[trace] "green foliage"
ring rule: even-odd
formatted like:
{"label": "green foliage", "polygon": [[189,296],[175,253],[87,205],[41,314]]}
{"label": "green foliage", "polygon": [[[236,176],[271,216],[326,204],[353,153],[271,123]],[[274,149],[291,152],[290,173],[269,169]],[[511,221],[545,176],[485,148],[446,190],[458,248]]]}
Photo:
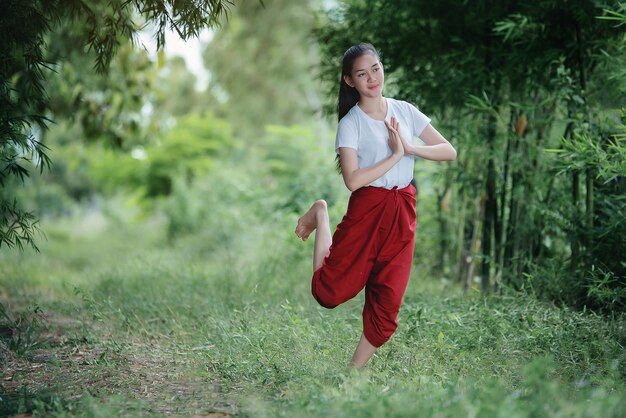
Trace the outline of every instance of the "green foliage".
{"label": "green foliage", "polygon": [[277,204],[277,209],[286,210],[299,214],[304,213],[316,199],[324,199],[332,206],[338,201],[341,193],[346,193],[342,178],[333,169],[333,147],[328,138],[321,134],[317,128],[296,125],[288,127],[275,125],[271,125],[266,128],[265,136],[259,145],[258,153],[265,163],[271,193],[282,196]]}
{"label": "green foliage", "polygon": [[[617,28],[625,24],[626,24],[626,5],[620,2],[618,2],[614,10],[610,9],[605,10],[606,14],[597,18],[601,19],[608,20],[617,22]],[[624,38],[626,41],[626,33],[624,33]]]}
{"label": "green foliage", "polygon": [[[4,362],[1,394],[0,415],[91,416],[177,414],[184,416],[221,414],[260,416],[408,416],[441,417],[474,416],[620,416],[625,390],[623,261],[614,256],[623,246],[623,129],[596,127],[601,116],[619,99],[620,83],[616,66],[624,56],[590,61],[587,93],[580,86],[580,73],[572,65],[574,31],[559,24],[579,22],[596,37],[581,44],[585,51],[604,44],[609,55],[620,49],[585,25],[593,14],[576,1],[570,16],[559,1],[491,6],[485,2],[381,2],[347,1],[322,47],[337,50],[323,61],[335,65],[350,36],[367,37],[382,48],[391,87],[435,117],[435,125],[459,146],[459,162],[446,166],[420,161],[417,166],[419,222],[414,272],[400,316],[400,328],[362,373],[344,367],[360,334],[362,295],[332,311],[320,308],[310,296],[312,240],[302,243],[292,234],[297,218],[315,198],[327,199],[333,226],[344,212],[347,193],[333,166],[332,133],[323,125],[287,125],[286,121],[307,119],[302,93],[311,73],[302,71],[299,24],[297,2],[267,4],[270,13],[246,3],[226,33],[217,34],[213,46],[221,71],[213,88],[230,97],[218,117],[201,113],[190,88],[193,79],[175,80],[154,93],[155,80],[166,83],[168,73],[155,71],[142,54],[120,48],[119,62],[112,61],[110,80],[86,77],[87,59],[62,68],[70,83],[59,82],[55,105],[59,112],[81,112],[81,102],[90,104],[75,123],[65,122],[46,134],[55,164],[41,182],[34,179],[19,197],[26,207],[48,207],[50,215],[64,214],[70,198],[89,202],[89,209],[48,221],[41,253],[9,251],[0,254],[1,301],[37,300],[55,321],[55,345],[37,345],[44,334],[31,309],[21,322],[14,314],[3,321],[22,332],[18,350],[50,354],[51,360],[41,364],[24,355],[18,364]],[[455,277],[455,268],[479,219],[479,203],[488,176],[496,177],[504,243],[514,243],[505,268],[499,295],[462,294],[457,283],[432,277]],[[572,206],[572,174],[591,172],[594,201],[589,224],[583,197]],[[571,236],[578,237],[583,261],[570,270]],[[137,127],[131,121],[152,105],[144,125]],[[475,258],[498,260],[497,250]],[[232,129],[258,134],[235,138]],[[177,62],[168,74],[186,74]],[[281,39],[293,33],[296,47]],[[87,137],[97,140],[87,145],[74,139]],[[169,132],[169,114],[179,116]],[[584,308],[612,313],[603,317]],[[556,154],[543,154],[542,149],[560,149]],[[537,297],[551,298],[556,304],[541,302]],[[490,123],[496,136],[487,138]]]}
{"label": "green foliage", "polygon": [[[3,12],[0,18],[0,37],[3,41],[0,50],[0,186],[4,186],[8,180],[15,177],[23,181],[28,172],[23,162],[30,162],[41,171],[51,166],[41,135],[51,120],[47,114],[51,107],[44,80],[51,76],[44,69],[55,71],[54,65],[66,57],[48,54],[47,36],[57,29],[68,30],[71,35],[66,41],[94,51],[96,67],[99,73],[105,72],[121,44],[130,41],[142,27],[133,20],[137,13],[157,25],[156,34],[158,48],[163,47],[166,28],[173,28],[184,39],[196,36],[203,27],[215,27],[231,3],[226,0],[211,0],[189,3],[173,1],[149,1],[131,2],[119,0],[109,2],[105,5],[98,4],[90,5],[84,2],[47,2],[10,0],[3,3]],[[18,234],[24,242],[34,245],[33,237],[35,228],[34,216],[9,203],[15,199],[3,197],[0,214],[0,244],[15,245],[15,219],[22,220]],[[90,106],[92,113],[82,114],[89,121],[98,123],[85,123],[86,128],[98,130],[112,126],[106,115],[100,115]],[[122,121],[125,116],[121,109],[123,95],[118,91],[105,101],[113,108],[112,114]],[[90,103],[101,108],[105,107],[102,95],[95,94]],[[112,133],[120,140],[120,133],[113,129]],[[78,96],[88,97],[90,95],[79,91]],[[133,125],[136,121],[123,121]]]}
{"label": "green foliage", "polygon": [[[66,337],[53,352],[65,360],[46,370],[50,381],[64,384],[4,391],[2,411],[7,414],[35,412],[55,416],[156,414],[171,411],[187,416],[227,411],[247,416],[388,416],[393,417],[524,416],[619,417],[624,393],[623,317],[612,319],[546,303],[520,293],[484,297],[476,292],[465,296],[454,284],[413,276],[400,315],[400,327],[390,342],[381,348],[364,371],[350,370],[345,366],[360,332],[362,295],[331,312],[318,306],[310,295],[310,243],[301,243],[292,235],[296,217],[272,208],[266,193],[244,187],[257,180],[241,177],[226,185],[241,184],[241,189],[226,187],[211,192],[224,200],[208,200],[217,219],[206,218],[207,226],[178,237],[174,245],[164,246],[167,225],[154,218],[147,222],[118,224],[105,220],[109,227],[91,229],[82,236],[77,232],[84,219],[67,220],[51,227],[50,235],[68,237],[47,242],[39,256],[28,253],[0,255],[6,295],[11,298],[46,292],[43,308],[47,314],[69,315],[83,324],[74,330],[62,327],[56,331]],[[217,229],[220,219],[232,230],[227,240]],[[233,165],[220,167],[225,179],[238,170]],[[223,216],[234,211],[233,220]]]}
{"label": "green foliage", "polygon": [[[558,157],[553,167],[560,174],[566,174],[572,171],[583,171],[593,168],[596,172],[595,179],[605,185],[611,183],[619,182],[626,170],[626,126],[621,125],[622,132],[613,135],[605,140],[601,135],[594,135],[590,132],[576,132],[572,138],[562,138],[559,149],[546,149],[546,152],[556,153]],[[626,112],[622,113],[626,116]]]}
{"label": "green foliage", "polygon": [[36,348],[41,345],[42,341],[40,336],[42,312],[38,306],[34,305],[27,310],[17,313],[10,312],[4,304],[0,302],[0,362],[5,363],[8,359],[8,353],[12,353],[19,356],[23,356],[30,353]]}
{"label": "green foliage", "polygon": [[[565,211],[567,220],[563,227],[570,236],[577,236],[582,245],[585,262],[575,271],[562,271],[561,274],[567,277],[569,291],[577,296],[564,300],[575,305],[614,312],[622,311],[626,305],[624,281],[626,277],[626,243],[623,238],[626,233],[626,198],[624,194],[624,174],[626,170],[626,143],[623,137],[626,128],[622,125],[609,127],[614,134],[594,135],[587,130],[576,131],[572,137],[562,139],[560,148],[547,150],[556,154],[557,158],[554,164],[554,169],[560,175],[570,176],[574,173],[586,173],[594,178],[588,180],[594,183],[591,210],[587,201],[587,222],[578,210]],[[571,280],[572,273],[579,278],[575,282]]]}
{"label": "green foliage", "polygon": [[[472,263],[484,289],[522,285],[524,274],[534,275],[535,268],[549,270],[553,258],[570,266],[561,270],[562,278],[546,277],[578,296],[565,300],[583,308],[589,283],[586,277],[593,265],[620,278],[624,273],[620,254],[625,253],[623,237],[623,201],[624,145],[613,127],[604,127],[606,117],[620,119],[612,109],[623,105],[626,88],[624,74],[625,51],[622,3],[591,0],[495,3],[482,1],[468,2],[443,1],[435,3],[399,0],[392,2],[346,0],[328,11],[326,20],[316,31],[322,54],[321,67],[329,88],[329,100],[335,101],[340,56],[350,44],[368,40],[378,48],[387,73],[386,94],[413,102],[434,119],[434,124],[458,149],[457,161],[444,169],[435,170],[418,179],[429,193],[437,196],[437,204],[424,201],[420,218],[425,230],[432,231],[430,252],[436,254],[433,274],[450,276],[469,285],[474,282],[465,259]],[[543,152],[545,148],[559,150],[558,160]],[[623,280],[611,281],[620,295]],[[587,307],[601,309],[599,303],[588,300]],[[541,293],[556,296],[559,292]]]}
{"label": "green foliage", "polygon": [[41,232],[38,219],[31,212],[27,212],[18,207],[16,199],[11,203],[2,199],[0,202],[0,225],[2,237],[0,241],[0,248],[3,244],[6,247],[16,247],[22,250],[25,245],[30,245],[33,249],[38,250],[35,240],[35,234]]}
{"label": "green foliage", "polygon": [[[130,151],[124,151],[103,147],[100,143],[92,146],[79,146],[82,150],[82,156],[73,156],[79,158],[80,167],[76,167],[75,171],[84,170],[83,186],[88,194],[100,193],[106,196],[110,196],[120,191],[137,191],[145,193],[148,187],[147,182],[149,162],[143,158],[144,154],[144,148],[138,147]],[[77,160],[69,160],[74,163]]]}
{"label": "green foliage", "polygon": [[246,231],[241,221],[245,219],[246,224],[260,222],[262,214],[258,211],[266,212],[261,205],[256,204],[246,208],[239,204],[243,201],[249,202],[253,196],[259,197],[259,190],[252,177],[228,170],[223,172],[224,164],[218,164],[210,173],[197,177],[191,181],[183,176],[173,178],[172,191],[163,204],[163,211],[168,221],[167,233],[170,239],[195,233],[202,236],[197,245],[196,252],[211,252],[221,247],[230,245],[233,240],[244,239]]}
{"label": "green foliage", "polygon": [[[587,272],[587,291],[586,296],[593,306],[597,306],[610,312],[623,312],[626,307],[626,288],[620,283],[624,278],[623,274],[621,277],[610,271],[605,271],[592,265],[591,270]],[[621,261],[622,265],[625,263]]]}
{"label": "green foliage", "polygon": [[316,76],[318,58],[317,45],[310,38],[310,32],[315,22],[315,7],[318,2],[314,0],[275,0],[266,2],[238,1],[236,7],[204,50],[204,61],[211,74],[208,91],[220,100],[219,111],[233,126],[238,134],[254,141],[264,133],[264,126],[278,124],[283,125],[306,124],[319,109],[321,100],[319,96],[320,86]]}
{"label": "green foliage", "polygon": [[170,194],[172,186],[174,176],[181,176],[189,180],[196,175],[206,173],[212,165],[214,160],[226,155],[234,149],[235,145],[230,124],[209,114],[200,115],[192,114],[179,119],[175,127],[170,130],[163,138],[161,142],[146,150],[148,164],[147,175],[147,195],[151,197]]}
{"label": "green foliage", "polygon": [[[263,223],[277,216],[275,212],[300,214],[308,208],[314,200],[324,198],[332,206],[340,200],[344,187],[340,178],[332,169],[332,152],[325,138],[316,136],[312,127],[296,125],[288,126],[267,126],[266,134],[255,143],[247,144],[245,151],[228,154],[223,152],[218,160],[205,160],[212,165],[209,171],[200,172],[190,181],[189,177],[184,175],[173,176],[173,188],[163,207],[169,223],[168,233],[171,238],[202,230],[209,236],[199,245],[207,251],[214,250],[207,243],[212,242],[226,244],[241,234],[245,237],[247,233],[240,220],[245,218],[247,223]],[[171,161],[178,151],[172,149],[170,153],[164,152]],[[242,209],[240,202],[249,202],[248,209]],[[172,174],[177,171],[171,168],[168,173]],[[239,169],[233,170],[234,161]],[[227,151],[227,144],[220,146]]]}
{"label": "green foliage", "polygon": [[228,123],[207,113],[203,115],[193,114],[179,118],[168,132],[155,136],[144,146],[137,145],[128,149],[109,146],[101,142],[95,143],[68,142],[68,138],[81,130],[76,125],[65,123],[50,130],[49,141],[53,146],[55,163],[51,170],[39,179],[33,179],[32,184],[19,193],[20,199],[30,208],[44,214],[68,212],[73,201],[83,203],[99,196],[111,197],[120,192],[141,195],[145,198],[145,208],[151,207],[151,198],[170,194],[173,180],[178,176],[188,182],[196,176],[204,177],[211,169],[216,160],[229,156],[237,149],[237,143],[231,133],[232,129]]}
{"label": "green foliage", "polygon": [[[48,53],[52,60],[60,61],[51,72],[46,73],[47,78],[45,87],[49,94],[49,110],[56,120],[70,121],[77,126],[76,135],[87,142],[101,142],[111,147],[129,149],[134,146],[146,144],[154,134],[159,132],[160,124],[166,122],[153,117],[147,110],[153,106],[153,95],[152,91],[156,89],[158,69],[148,56],[147,51],[135,48],[129,44],[122,46],[109,64],[106,74],[93,72],[94,54],[85,54],[81,47],[80,39],[75,33],[76,27],[67,25],[51,35],[50,44],[55,46]],[[68,138],[66,143],[77,142],[75,138]]]}
{"label": "green foliage", "polygon": [[159,71],[154,83],[150,92],[154,123],[158,126],[168,121],[169,117],[179,117],[196,112],[212,111],[217,114],[219,100],[207,89],[200,92],[197,88],[197,78],[187,67],[183,58],[179,56],[174,56],[166,60],[164,52],[160,50],[157,62]]}
{"label": "green foliage", "polygon": [[[43,35],[48,29],[48,20],[37,12],[35,4],[11,1],[3,5],[4,12],[0,18],[0,36],[3,40],[0,47],[0,120],[2,124],[0,128],[0,187],[5,188],[14,177],[23,181],[29,172],[23,163],[33,163],[42,170],[51,164],[46,152],[46,146],[29,131],[34,123],[41,130],[49,120],[44,113],[46,103],[41,82],[43,68],[46,64],[42,56]],[[0,245],[22,247],[21,242],[34,246],[34,232],[36,232],[36,219],[33,214],[22,210],[11,196],[6,196],[4,192],[0,204]]]}
{"label": "green foliage", "polygon": [[76,203],[68,193],[67,189],[61,185],[56,183],[50,183],[42,184],[42,182],[33,182],[27,186],[16,191],[16,195],[25,208],[37,213],[43,217],[57,217],[67,215],[72,211],[73,207]]}

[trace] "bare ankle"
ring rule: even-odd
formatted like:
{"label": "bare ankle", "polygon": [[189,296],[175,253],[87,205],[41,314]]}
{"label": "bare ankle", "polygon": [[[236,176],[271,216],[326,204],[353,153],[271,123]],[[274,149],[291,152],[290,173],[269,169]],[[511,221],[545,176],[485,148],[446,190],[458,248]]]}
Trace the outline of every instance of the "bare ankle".
{"label": "bare ankle", "polygon": [[317,210],[325,209],[323,210],[327,211],[327,203],[325,200],[321,199],[317,200],[316,200],[313,205],[314,207],[316,206],[320,208]]}
{"label": "bare ankle", "polygon": [[319,225],[323,222],[328,222],[329,216],[327,210],[324,210],[320,209],[320,210],[316,212],[315,216],[317,223],[317,225]]}

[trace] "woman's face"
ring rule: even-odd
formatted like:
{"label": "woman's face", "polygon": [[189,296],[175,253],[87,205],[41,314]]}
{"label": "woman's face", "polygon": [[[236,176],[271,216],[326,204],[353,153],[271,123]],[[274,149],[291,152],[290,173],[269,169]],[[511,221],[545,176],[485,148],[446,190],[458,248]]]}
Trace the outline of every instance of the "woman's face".
{"label": "woman's face", "polygon": [[376,56],[372,54],[366,53],[355,60],[352,67],[352,71],[350,76],[344,76],[345,82],[356,89],[362,97],[376,97],[381,95],[384,85],[384,73],[382,64]]}

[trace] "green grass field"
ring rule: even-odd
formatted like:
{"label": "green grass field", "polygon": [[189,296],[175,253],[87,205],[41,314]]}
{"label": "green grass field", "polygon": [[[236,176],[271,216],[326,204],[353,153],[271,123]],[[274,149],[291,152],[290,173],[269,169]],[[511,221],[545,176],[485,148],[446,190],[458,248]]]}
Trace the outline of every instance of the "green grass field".
{"label": "green grass field", "polygon": [[587,312],[577,312],[515,293],[485,297],[477,292],[465,296],[455,284],[427,277],[417,254],[413,275],[400,316],[400,328],[362,372],[346,367],[361,331],[362,295],[334,310],[324,310],[310,295],[312,242],[302,243],[293,235],[296,215],[279,215],[262,223],[244,211],[209,222],[206,228],[168,243],[164,219],[158,217],[116,216],[85,212],[70,219],[42,221],[48,241],[40,240],[41,253],[1,249],[0,258],[0,302],[4,305],[0,412],[1,416],[116,416],[301,417],[626,417],[624,318],[610,319]]}

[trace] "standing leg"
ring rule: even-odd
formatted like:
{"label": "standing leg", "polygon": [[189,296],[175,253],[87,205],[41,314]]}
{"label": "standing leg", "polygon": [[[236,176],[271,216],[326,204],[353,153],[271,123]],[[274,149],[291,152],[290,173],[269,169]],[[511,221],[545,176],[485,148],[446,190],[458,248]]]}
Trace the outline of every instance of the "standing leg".
{"label": "standing leg", "polygon": [[383,242],[375,264],[365,289],[365,303],[363,313],[363,334],[368,343],[375,347],[379,347],[386,343],[395,331],[398,325],[398,315],[404,294],[409,280],[414,250],[415,230],[416,222],[414,193],[397,192],[395,209],[386,217],[391,220],[386,238]]}
{"label": "standing leg", "polygon": [[415,189],[412,185],[400,190],[394,189],[390,192],[382,216],[385,220],[377,231],[384,237],[376,257],[376,262],[373,267],[366,286],[366,298],[363,313],[363,333],[352,358],[352,365],[360,369],[366,364],[376,351],[378,347],[382,346],[391,336],[397,327],[397,316],[408,281],[412,263],[416,222],[415,205]]}
{"label": "standing leg", "polygon": [[299,218],[295,232],[297,236],[306,241],[311,233],[317,229],[315,236],[313,262],[313,271],[317,270],[321,266],[324,259],[329,253],[329,249],[332,242],[332,237],[329,223],[329,219],[326,202],[323,200],[317,200],[305,214]]}
{"label": "standing leg", "polygon": [[375,272],[368,282],[366,289],[366,299],[363,314],[363,325],[364,331],[354,353],[352,360],[352,365],[357,368],[362,368],[369,360],[379,347],[383,345],[393,334],[397,326],[397,317],[410,273],[410,268],[412,260],[413,245],[411,244],[402,249],[394,260],[403,264],[389,266],[380,271]]}
{"label": "standing leg", "polygon": [[351,361],[351,365],[356,368],[362,368],[372,356],[376,352],[377,348],[368,341],[363,334],[362,334]]}

